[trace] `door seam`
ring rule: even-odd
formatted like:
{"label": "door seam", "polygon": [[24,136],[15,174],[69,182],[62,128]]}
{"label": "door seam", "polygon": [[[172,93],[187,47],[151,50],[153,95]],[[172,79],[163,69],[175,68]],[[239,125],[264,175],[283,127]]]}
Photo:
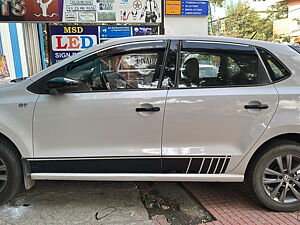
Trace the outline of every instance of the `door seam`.
{"label": "door seam", "polygon": [[161,173],[163,173],[163,165],[162,161],[163,157],[162,152],[163,154],[163,142],[164,126],[165,117],[166,107],[167,101],[169,90],[169,88],[168,88],[166,93],[164,106],[163,115],[162,123],[161,132]]}

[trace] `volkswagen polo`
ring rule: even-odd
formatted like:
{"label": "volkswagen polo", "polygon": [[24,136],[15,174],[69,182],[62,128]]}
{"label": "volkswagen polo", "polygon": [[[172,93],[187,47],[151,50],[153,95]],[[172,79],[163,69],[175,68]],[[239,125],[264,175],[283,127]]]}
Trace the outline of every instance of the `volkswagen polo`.
{"label": "volkswagen polo", "polygon": [[[4,203],[13,197],[22,187],[30,189],[36,180],[139,181],[229,182],[240,182],[247,181],[262,204],[270,209],[278,211],[294,211],[300,209],[300,60],[299,49],[290,46],[251,40],[216,37],[187,37],[150,36],[112,40],[101,44],[62,61],[27,79],[15,80],[1,86],[0,91],[0,202]],[[214,74],[209,70],[199,70],[203,68],[213,68]]]}

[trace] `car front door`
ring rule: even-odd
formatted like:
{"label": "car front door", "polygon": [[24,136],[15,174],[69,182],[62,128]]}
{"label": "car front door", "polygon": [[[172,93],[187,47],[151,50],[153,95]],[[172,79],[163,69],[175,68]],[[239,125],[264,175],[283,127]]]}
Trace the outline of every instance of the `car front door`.
{"label": "car front door", "polygon": [[[53,72],[40,80],[29,89],[40,94],[34,111],[33,134],[35,164],[36,172],[53,172],[68,173],[83,172],[106,173],[156,173],[161,172],[161,145],[162,123],[167,90],[160,88],[161,82],[162,70],[167,43],[163,41],[155,41],[151,42],[139,42],[115,46],[75,61]],[[48,80],[62,76],[79,82],[78,89],[62,94],[51,95],[46,87]]]}
{"label": "car front door", "polygon": [[176,87],[169,90],[166,104],[162,145],[163,169],[165,173],[212,174],[220,174],[231,170],[252,147],[267,127],[275,112],[278,101],[278,94],[273,86],[263,65],[253,46],[222,43],[211,43],[191,41],[183,41],[179,53],[179,63],[177,71],[177,82]]}

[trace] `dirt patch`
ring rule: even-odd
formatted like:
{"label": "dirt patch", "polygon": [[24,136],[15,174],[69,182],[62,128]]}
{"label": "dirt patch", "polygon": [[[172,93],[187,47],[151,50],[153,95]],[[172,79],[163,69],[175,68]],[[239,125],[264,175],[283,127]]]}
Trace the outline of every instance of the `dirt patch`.
{"label": "dirt patch", "polygon": [[142,182],[137,184],[140,191],[142,200],[149,214],[150,219],[151,218],[157,215],[164,215],[169,223],[173,225],[194,225],[209,222],[215,219],[178,183],[168,182],[161,182],[157,183],[151,182]]}

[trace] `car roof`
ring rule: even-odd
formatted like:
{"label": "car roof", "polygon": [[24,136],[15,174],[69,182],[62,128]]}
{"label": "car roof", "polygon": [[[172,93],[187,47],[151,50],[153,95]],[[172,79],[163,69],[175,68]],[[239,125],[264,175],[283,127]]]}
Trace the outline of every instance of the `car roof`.
{"label": "car roof", "polygon": [[[121,43],[135,41],[146,41],[153,40],[151,41],[168,40],[174,40],[195,41],[204,41],[221,42],[234,43],[238,44],[253,45],[262,45],[270,43],[270,42],[254,40],[250,39],[237,38],[218,36],[179,36],[159,35],[144,35],[146,36],[142,36],[128,37],[122,38],[112,39],[106,42],[106,43],[110,43],[114,42],[115,44],[117,43]],[[271,43],[274,44],[276,43]]]}

